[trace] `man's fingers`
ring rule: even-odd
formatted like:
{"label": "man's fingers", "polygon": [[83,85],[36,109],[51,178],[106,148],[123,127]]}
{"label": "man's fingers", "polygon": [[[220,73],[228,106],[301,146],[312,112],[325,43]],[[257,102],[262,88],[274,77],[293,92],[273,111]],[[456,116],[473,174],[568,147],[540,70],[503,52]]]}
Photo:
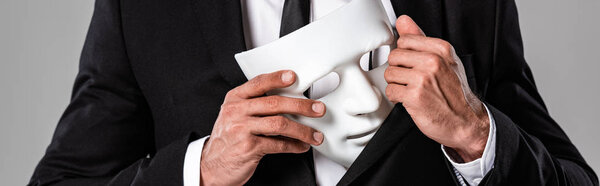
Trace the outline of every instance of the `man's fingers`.
{"label": "man's fingers", "polygon": [[411,34],[414,35],[420,35],[425,36],[424,32],[423,32],[417,24],[409,16],[405,15],[401,15],[396,21],[396,28],[398,32],[399,35]]}
{"label": "man's fingers", "polygon": [[388,86],[386,88],[386,96],[388,99],[389,100],[394,103],[403,102],[406,96],[409,95],[409,87],[403,85],[395,84],[388,84]]}
{"label": "man's fingers", "polygon": [[424,52],[428,52],[436,54],[440,56],[452,57],[454,53],[454,49],[452,45],[446,41],[441,39],[422,36],[416,35],[400,35],[397,41],[397,48],[402,49],[419,51]]}
{"label": "man's fingers", "polygon": [[238,103],[243,105],[246,109],[246,114],[254,116],[267,116],[281,114],[294,114],[301,115],[309,117],[320,117],[324,115],[326,111],[325,105],[322,102],[308,99],[294,98],[274,95],[270,96],[256,98],[243,101],[243,102]]}
{"label": "man's fingers", "polygon": [[257,151],[263,155],[267,154],[288,153],[302,153],[308,151],[311,146],[306,143],[297,140],[284,137],[275,137],[263,136],[265,137],[258,136],[258,140]]}
{"label": "man's fingers", "polygon": [[442,60],[441,57],[434,53],[417,51],[405,49],[395,49],[390,52],[388,57],[388,61],[390,66],[398,66],[402,67],[413,68],[425,65],[429,63],[439,62],[439,60]]}
{"label": "man's fingers", "polygon": [[396,26],[399,36],[397,43],[397,48],[402,49],[418,51],[423,52],[428,52],[436,54],[444,58],[449,61],[452,61],[455,53],[453,46],[448,42],[444,40],[436,38],[426,37],[422,30],[419,27],[409,16],[403,15],[398,18],[396,22]]}
{"label": "man's fingers", "polygon": [[296,122],[289,119],[283,116],[271,116],[269,117],[255,118],[249,121],[250,132],[255,135],[274,136],[283,136],[301,141],[309,144],[318,145],[322,143],[323,139],[323,134],[309,127]]}
{"label": "man's fingers", "polygon": [[289,70],[283,70],[275,72],[266,74],[262,74],[235,88],[229,93],[231,93],[239,98],[246,99],[263,95],[267,92],[274,89],[287,87],[291,85],[295,82],[296,77],[294,72]]}
{"label": "man's fingers", "polygon": [[384,77],[386,81],[389,84],[395,83],[396,84],[404,85],[408,85],[415,75],[415,73],[419,73],[414,70],[402,67],[392,66],[388,66],[385,71],[384,73]]}

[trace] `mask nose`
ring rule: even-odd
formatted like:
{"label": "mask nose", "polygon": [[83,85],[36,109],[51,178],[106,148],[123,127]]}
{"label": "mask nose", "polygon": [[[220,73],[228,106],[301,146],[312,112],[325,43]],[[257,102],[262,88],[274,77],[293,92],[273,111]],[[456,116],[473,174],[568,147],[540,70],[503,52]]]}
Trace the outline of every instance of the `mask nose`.
{"label": "mask nose", "polygon": [[353,115],[368,114],[377,111],[380,106],[382,95],[380,91],[376,87],[372,86],[367,77],[364,71],[358,66],[352,66],[352,67],[344,69],[342,73],[340,73],[340,88],[344,89],[348,96],[345,97],[344,101],[345,103],[343,104],[347,113]]}

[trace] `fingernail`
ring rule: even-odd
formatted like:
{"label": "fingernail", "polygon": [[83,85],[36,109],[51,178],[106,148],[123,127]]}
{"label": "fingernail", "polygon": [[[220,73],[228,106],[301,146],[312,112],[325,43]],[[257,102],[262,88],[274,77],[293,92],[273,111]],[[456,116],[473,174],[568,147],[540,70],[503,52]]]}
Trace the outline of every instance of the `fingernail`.
{"label": "fingernail", "polygon": [[290,83],[292,81],[293,77],[293,73],[289,71],[285,71],[287,72],[284,72],[281,76],[282,81],[285,83]]}
{"label": "fingernail", "polygon": [[314,140],[318,142],[319,144],[322,143],[322,142],[324,138],[323,134],[320,132],[314,132],[313,135]]}
{"label": "fingernail", "polygon": [[312,110],[317,113],[323,113],[324,111],[324,106],[322,102],[316,102],[312,104]]}

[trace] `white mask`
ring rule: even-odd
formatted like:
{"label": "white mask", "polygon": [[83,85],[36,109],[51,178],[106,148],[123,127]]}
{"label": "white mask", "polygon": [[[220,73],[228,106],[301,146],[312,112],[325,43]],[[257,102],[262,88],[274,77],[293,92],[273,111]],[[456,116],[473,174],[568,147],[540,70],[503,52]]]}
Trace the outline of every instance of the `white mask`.
{"label": "white mask", "polygon": [[316,81],[332,72],[337,73],[340,79],[339,86],[332,92],[318,99],[326,105],[326,114],[321,118],[312,118],[294,115],[285,115],[289,118],[322,132],[325,138],[323,144],[312,147],[328,158],[348,168],[358,156],[389,114],[394,105],[385,98],[386,83],[383,76],[387,64],[366,72],[362,70],[359,63],[361,56],[384,45],[390,45],[394,43],[394,37],[393,30],[381,2],[377,0],[354,0],[324,17],[269,44],[244,52],[235,55],[236,60],[247,78],[251,79],[261,74],[282,70],[292,70],[297,74],[296,82],[290,87],[269,92],[270,96],[274,94],[291,97],[304,98],[303,93]]}

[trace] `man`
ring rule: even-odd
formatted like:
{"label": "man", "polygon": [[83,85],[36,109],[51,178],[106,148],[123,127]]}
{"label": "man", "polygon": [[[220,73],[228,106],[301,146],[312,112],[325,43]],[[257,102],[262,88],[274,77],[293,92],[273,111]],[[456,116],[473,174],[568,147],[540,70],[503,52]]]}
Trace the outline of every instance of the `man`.
{"label": "man", "polygon": [[[323,138],[321,133],[305,126],[275,115],[285,113],[319,117],[326,111],[326,105],[313,100],[263,96],[268,90],[289,86],[296,80],[292,71],[280,71],[262,75],[247,82],[233,58],[234,54],[255,46],[248,44],[258,40],[256,33],[244,28],[244,24],[260,24],[246,20],[251,16],[245,11],[260,12],[264,9],[253,9],[254,1],[221,0],[203,1],[194,0],[138,1],[98,0],[84,49],[71,103],[60,121],[51,144],[33,176],[30,185],[181,185],[184,180],[194,179],[205,185],[300,185],[329,184],[320,179],[328,175],[314,170],[323,163],[312,157],[308,144],[319,145]],[[525,63],[514,2],[497,0],[464,2],[391,0],[389,4],[397,18],[398,48],[388,53],[389,65],[384,78],[389,84],[385,92],[390,101],[400,102],[358,158],[335,183],[342,185],[441,185],[472,184],[499,185],[598,185],[597,177],[555,122],[550,118],[536,89],[529,69]],[[489,142],[495,143],[491,165],[486,162],[485,148],[493,145]],[[196,167],[196,175],[189,175],[188,167]],[[282,0],[274,5],[284,5]]]}

